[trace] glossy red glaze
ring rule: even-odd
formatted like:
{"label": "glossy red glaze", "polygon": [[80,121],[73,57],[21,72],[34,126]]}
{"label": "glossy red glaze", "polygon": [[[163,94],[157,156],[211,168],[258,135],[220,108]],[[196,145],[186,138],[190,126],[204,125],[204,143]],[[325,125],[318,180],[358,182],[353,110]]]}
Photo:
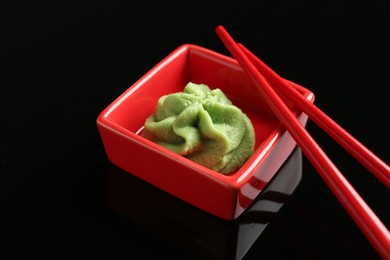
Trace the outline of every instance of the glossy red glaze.
{"label": "glossy red glaze", "polygon": [[[250,204],[272,178],[296,146],[295,142],[257,92],[256,89],[235,60],[229,57],[197,45],[183,44],[176,49],[130,87],[99,114],[97,124],[108,158],[113,164],[155,186],[213,215],[228,220],[236,219]],[[182,91],[185,85],[190,82],[207,84],[211,89],[219,88],[231,99],[233,103],[244,111],[251,120],[255,129],[256,139],[255,154],[236,172],[226,176],[197,164],[162,147],[140,136],[146,118],[153,113],[159,98],[163,95]],[[314,102],[314,96],[311,91],[295,83],[287,81],[294,87],[310,102]],[[304,126],[308,117],[290,103],[289,106]]]}

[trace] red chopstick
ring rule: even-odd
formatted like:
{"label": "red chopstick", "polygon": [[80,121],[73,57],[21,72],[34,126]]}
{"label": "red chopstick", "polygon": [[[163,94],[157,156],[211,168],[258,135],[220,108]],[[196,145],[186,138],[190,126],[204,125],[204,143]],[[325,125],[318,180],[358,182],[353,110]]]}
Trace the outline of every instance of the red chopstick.
{"label": "red chopstick", "polygon": [[216,32],[234,58],[235,58],[252,81],[259,92],[281,122],[289,132],[330,189],[369,241],[381,256],[385,258],[390,258],[390,234],[387,228],[375,214],[332,162],[309,134],[274,90],[251,62],[244,52],[229,34],[222,25],[216,27]]}
{"label": "red chopstick", "polygon": [[339,144],[364,166],[378,178],[386,187],[390,189],[390,167],[373,153],[328,116],[312,103],[307,100],[295,89],[257,57],[245,47],[242,44],[238,43],[238,45],[255,66],[260,73],[271,83],[273,87],[281,92],[300,108],[303,112],[326,132]]}

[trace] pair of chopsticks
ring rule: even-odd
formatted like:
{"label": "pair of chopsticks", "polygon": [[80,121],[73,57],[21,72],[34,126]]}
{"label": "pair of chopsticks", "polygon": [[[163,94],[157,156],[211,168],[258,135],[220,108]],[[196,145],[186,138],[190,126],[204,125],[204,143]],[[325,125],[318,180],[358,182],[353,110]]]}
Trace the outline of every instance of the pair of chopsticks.
{"label": "pair of chopsticks", "polygon": [[295,104],[336,141],[379,179],[385,185],[390,189],[390,167],[382,161],[312,103],[307,100],[295,89],[240,43],[236,43],[223,26],[220,25],[216,27],[216,32],[224,44],[246,73],[253,82],[258,91],[293,138],[333,193],[372,245],[381,256],[386,259],[390,259],[390,234],[387,228],[370,208],[310,135],[275,91],[278,90]]}

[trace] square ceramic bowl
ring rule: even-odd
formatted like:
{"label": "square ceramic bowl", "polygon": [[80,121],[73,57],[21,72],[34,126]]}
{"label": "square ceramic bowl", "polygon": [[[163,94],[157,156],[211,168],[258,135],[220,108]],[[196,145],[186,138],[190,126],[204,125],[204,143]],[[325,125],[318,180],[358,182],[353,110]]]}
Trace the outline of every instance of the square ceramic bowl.
{"label": "square ceramic bowl", "polygon": [[[295,142],[265,102],[257,92],[253,84],[234,59],[206,48],[191,44],[183,44],[174,50],[166,57],[126,90],[99,114],[97,120],[97,126],[108,158],[113,164],[145,181],[178,198],[213,215],[226,220],[236,219],[251,203],[261,192],[286,160],[296,146]],[[146,118],[154,112],[159,98],[163,95],[182,91],[188,82],[207,84],[211,89],[220,88],[232,102],[246,113],[254,126],[256,138],[255,152],[239,170],[228,175],[224,175],[200,165],[142,137],[141,135]],[[294,87],[310,102],[314,102],[314,94],[307,89],[295,83],[287,81]],[[288,104],[303,126],[307,124],[307,116],[291,104]]]}

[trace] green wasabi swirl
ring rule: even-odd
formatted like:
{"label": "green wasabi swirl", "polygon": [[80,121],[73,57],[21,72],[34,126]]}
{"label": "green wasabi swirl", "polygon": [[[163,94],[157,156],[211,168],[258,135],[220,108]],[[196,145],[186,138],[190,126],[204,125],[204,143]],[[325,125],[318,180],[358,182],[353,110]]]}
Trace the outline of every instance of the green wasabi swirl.
{"label": "green wasabi swirl", "polygon": [[237,171],[247,160],[254,153],[255,139],[255,134],[253,126],[248,117],[226,97],[224,93],[219,89],[215,89],[211,90],[207,85],[201,84],[197,84],[190,82],[185,86],[184,91],[163,96],[159,99],[154,113],[146,119],[142,136],[174,152],[206,167],[223,174],[228,174]]}

